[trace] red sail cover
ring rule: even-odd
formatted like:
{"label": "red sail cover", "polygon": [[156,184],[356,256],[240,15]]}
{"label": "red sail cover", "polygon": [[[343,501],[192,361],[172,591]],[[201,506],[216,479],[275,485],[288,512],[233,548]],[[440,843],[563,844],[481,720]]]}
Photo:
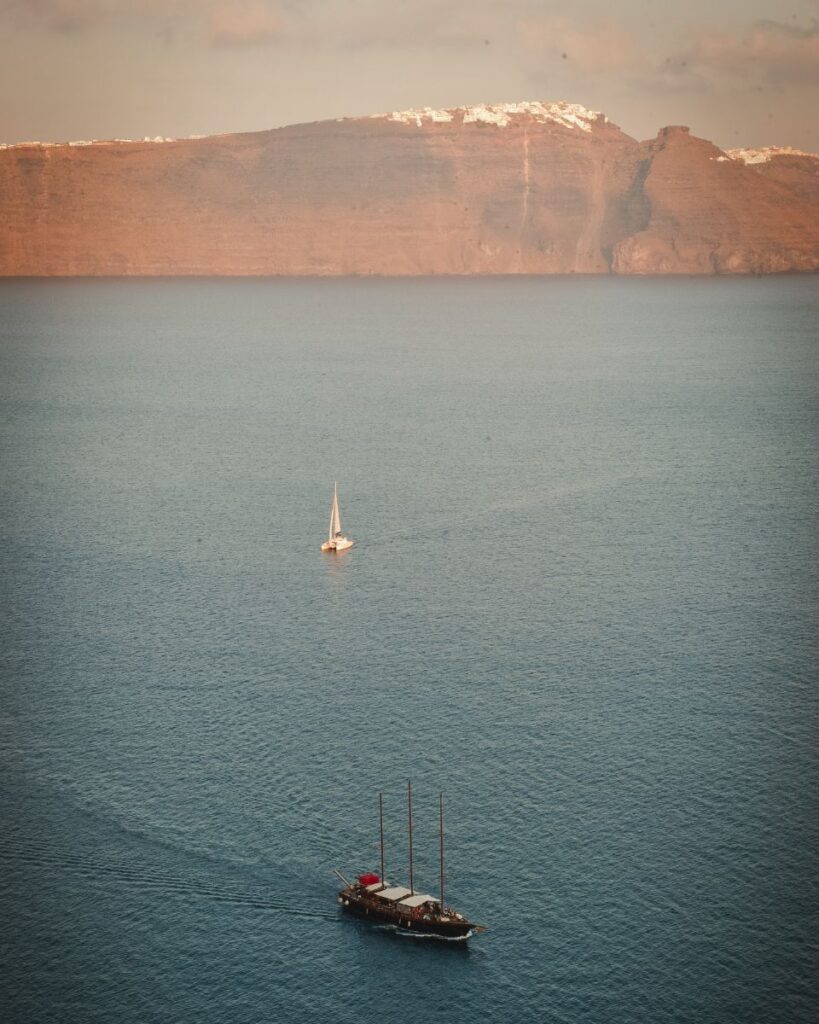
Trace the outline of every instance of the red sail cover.
{"label": "red sail cover", "polygon": [[358,882],[365,886],[377,883],[380,881],[379,875],[372,873],[366,873],[358,876]]}

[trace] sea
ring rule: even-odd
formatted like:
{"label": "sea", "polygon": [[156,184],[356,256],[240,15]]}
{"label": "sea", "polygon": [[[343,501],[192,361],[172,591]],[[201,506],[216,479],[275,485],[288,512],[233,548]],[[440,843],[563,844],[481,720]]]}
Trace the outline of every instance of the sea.
{"label": "sea", "polygon": [[[819,293],[816,276],[747,279],[35,280],[0,283],[3,641],[0,699],[0,1018],[9,1024],[403,1024],[407,1022],[617,1024],[814,1022],[819,1012],[819,775],[817,453],[819,437]],[[439,892],[438,793],[446,800],[446,902],[489,929],[463,944],[410,937],[344,916],[336,876],[379,870],[378,793],[384,794],[387,878],[408,884],[407,780],[414,791],[415,889]],[[334,480],[352,551],[324,555]]]}

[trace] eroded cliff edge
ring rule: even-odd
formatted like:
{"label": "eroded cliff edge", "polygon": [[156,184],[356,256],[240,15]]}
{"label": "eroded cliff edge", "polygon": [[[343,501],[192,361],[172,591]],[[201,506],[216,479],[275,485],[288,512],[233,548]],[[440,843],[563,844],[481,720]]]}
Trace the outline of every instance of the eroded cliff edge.
{"label": "eroded cliff edge", "polygon": [[423,110],[295,126],[264,132],[182,140],[51,145],[22,144],[0,150],[0,274],[7,276],[168,275],[435,275],[587,273],[668,274],[758,273],[819,270],[819,159],[812,155],[780,150],[726,153],[682,128],[665,128],[650,142],[637,142],[601,115],[570,104],[523,103],[442,111]]}

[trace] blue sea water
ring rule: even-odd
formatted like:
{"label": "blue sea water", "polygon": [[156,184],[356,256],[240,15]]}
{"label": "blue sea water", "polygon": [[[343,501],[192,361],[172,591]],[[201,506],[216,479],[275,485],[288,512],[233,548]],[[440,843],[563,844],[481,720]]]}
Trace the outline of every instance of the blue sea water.
{"label": "blue sea water", "polygon": [[[790,1022],[817,1019],[817,793],[817,415],[819,392],[819,297],[815,277],[747,280],[119,281],[1,283],[3,628],[0,824],[0,1017],[36,1024],[244,1022]],[[490,929],[464,947],[404,938],[340,916],[333,866],[348,874],[378,867],[377,791],[385,792],[388,876],[407,882],[404,786],[412,778],[415,796],[416,885],[437,891],[437,792],[447,794],[448,901]],[[357,546],[341,557],[322,555],[334,478],[339,481],[343,525]]]}

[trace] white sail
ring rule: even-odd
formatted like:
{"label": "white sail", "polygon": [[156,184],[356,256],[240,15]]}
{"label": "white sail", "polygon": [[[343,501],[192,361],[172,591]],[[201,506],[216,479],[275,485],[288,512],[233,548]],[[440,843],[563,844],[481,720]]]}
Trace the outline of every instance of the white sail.
{"label": "white sail", "polygon": [[334,483],[333,500],[331,508],[328,540],[322,544],[322,551],[330,551],[338,553],[345,551],[353,546],[355,542],[347,537],[343,536],[342,531],[337,492],[337,484]]}
{"label": "white sail", "polygon": [[329,540],[333,540],[337,533],[341,533],[341,525],[337,494],[337,484],[334,484],[334,494],[331,512],[329,532]]}

